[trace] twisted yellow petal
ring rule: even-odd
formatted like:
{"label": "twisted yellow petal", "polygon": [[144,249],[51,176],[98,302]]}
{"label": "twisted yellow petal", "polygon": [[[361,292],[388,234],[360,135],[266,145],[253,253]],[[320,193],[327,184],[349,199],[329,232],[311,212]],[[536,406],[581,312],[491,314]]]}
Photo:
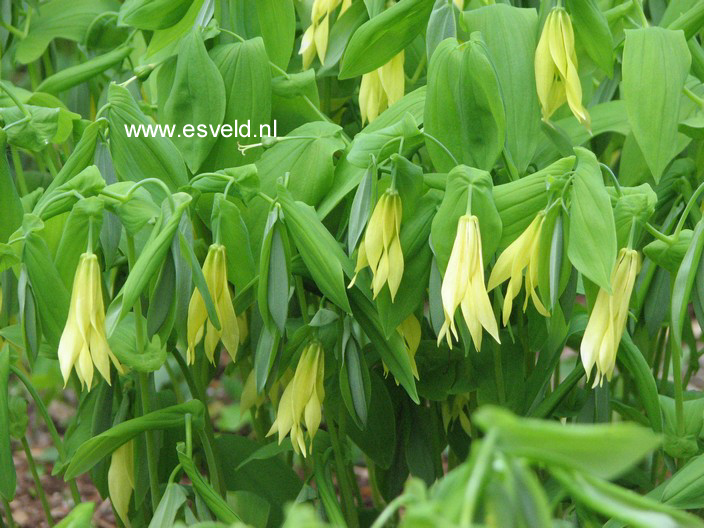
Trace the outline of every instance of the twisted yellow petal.
{"label": "twisted yellow petal", "polygon": [[124,371],[121,365],[110,349],[105,332],[105,316],[100,269],[96,254],[85,253],[81,255],[74,279],[68,317],[58,346],[58,357],[63,378],[66,385],[74,367],[82,387],[91,390],[95,366],[104,379],[110,384],[110,361],[114,364],[120,374]]}
{"label": "twisted yellow petal", "polygon": [[586,127],[590,129],[590,117],[582,102],[582,90],[577,68],[578,66],[571,20],[568,13],[562,8],[555,8],[548,14],[536,51],[535,62],[536,87],[541,106],[544,119],[548,119],[566,100],[574,116]]}
{"label": "twisted yellow petal", "polygon": [[616,265],[611,276],[612,294],[600,289],[591,315],[588,322],[580,347],[580,354],[586,372],[588,376],[596,365],[596,372],[593,387],[603,383],[604,378],[610,380],[613,374],[618,349],[626,322],[629,304],[636,277],[640,269],[641,259],[637,251],[624,248],[619,253]]}
{"label": "twisted yellow petal", "polygon": [[108,486],[111,502],[116,512],[122,521],[128,528],[131,526],[128,516],[129,506],[132,493],[135,487],[134,468],[134,454],[133,441],[129,441],[116,449],[111,456],[111,461],[108,473]]}
{"label": "twisted yellow petal", "polygon": [[452,348],[452,340],[450,334],[456,339],[458,338],[453,316],[457,308],[461,307],[462,314],[469,330],[476,350],[480,350],[482,339],[482,328],[488,332],[496,341],[500,342],[498,329],[484,281],[484,275],[481,237],[478,218],[472,215],[463,215],[458,222],[457,232],[441,289],[445,321],[438,335],[438,345],[444,336]]}

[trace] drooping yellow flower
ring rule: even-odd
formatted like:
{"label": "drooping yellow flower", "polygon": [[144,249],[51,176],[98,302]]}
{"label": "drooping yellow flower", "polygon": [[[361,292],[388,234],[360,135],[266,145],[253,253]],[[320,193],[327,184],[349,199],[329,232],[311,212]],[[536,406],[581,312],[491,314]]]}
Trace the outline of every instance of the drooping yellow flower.
{"label": "drooping yellow flower", "polygon": [[393,303],[401,281],[404,269],[404,260],[400,240],[400,227],[402,219],[402,204],[401,199],[397,191],[389,189],[380,198],[372,214],[363,239],[360,243],[354,277],[349,286],[353,286],[359,272],[367,266],[371,269],[373,276],[372,284],[373,296],[375,299],[385,284],[388,284]]}
{"label": "drooping yellow flower", "polygon": [[611,284],[612,294],[600,289],[591,315],[584,333],[580,348],[580,354],[585,370],[588,376],[596,365],[596,374],[593,385],[594,387],[603,383],[604,377],[610,381],[613,373],[618,349],[626,322],[629,304],[636,277],[640,269],[641,261],[639,253],[635,250],[623,248],[619,253],[616,265],[611,276]]}
{"label": "drooping yellow flower", "polygon": [[66,386],[74,365],[82,387],[91,389],[95,367],[110,385],[110,360],[119,372],[124,373],[123,368],[110,349],[105,332],[105,312],[102,294],[102,287],[99,264],[96,255],[92,253],[84,253],[80,257],[74,280],[68,318],[59,343],[58,356],[61,371]]}
{"label": "drooping yellow flower", "polygon": [[[204,299],[199,290],[195,289],[190,300],[188,312],[187,337],[188,347],[187,358],[188,364],[193,364],[195,360],[195,348],[205,334],[205,352],[210,362],[214,364],[214,351],[220,339],[234,362],[239,343],[239,326],[235,313],[228,284],[225,247],[219,244],[211,244],[203,266],[203,273],[210,296],[214,304],[221,328],[217,330],[209,319]],[[207,333],[204,330],[207,322]]]}
{"label": "drooping yellow flower", "polygon": [[539,265],[539,251],[541,231],[545,220],[545,215],[542,211],[535,218],[524,232],[510,245],[500,255],[491,273],[488,283],[488,290],[490,291],[505,281],[510,278],[503,303],[503,326],[507,325],[512,309],[513,301],[520,291],[523,278],[523,272],[525,269],[525,283],[526,295],[523,309],[524,313],[528,304],[528,299],[531,298],[538,312],[546,318],[550,315],[542,303],[536,291],[538,283]]}
{"label": "drooping yellow flower", "polygon": [[302,57],[304,69],[308,69],[312,63],[316,53],[321,63],[324,63],[327,49],[329,33],[329,19],[332,12],[342,3],[339,15],[349,8],[352,0],[314,0],[311,12],[311,24],[306,30],[302,38],[299,53]]}
{"label": "drooping yellow flower", "polygon": [[566,100],[574,116],[586,127],[590,129],[590,117],[588,112],[582,104],[582,90],[577,68],[578,68],[572,24],[568,13],[562,8],[558,7],[552,10],[547,17],[536,51],[535,60],[535,70],[537,90],[542,109],[543,118],[547,120]]}
{"label": "drooping yellow flower", "polygon": [[279,403],[276,418],[267,436],[277,433],[279,445],[290,432],[292,444],[295,451],[306,456],[307,452],[302,426],[304,422],[309,435],[311,450],[314,437],[319,427],[322,417],[322,405],[324,398],[324,352],[319,341],[313,341],[304,348],[293,378],[286,387]]}
{"label": "drooping yellow flower", "polygon": [[481,350],[482,334],[482,326],[498,342],[500,342],[498,328],[484,282],[484,275],[481,236],[478,217],[465,214],[459,220],[455,239],[441,288],[442,299],[445,321],[438,335],[438,345],[444,336],[452,348],[452,335],[457,341],[458,335],[454,320],[454,315],[457,308],[461,306],[462,314],[469,330],[476,350]]}
{"label": "drooping yellow flower", "polygon": [[112,453],[110,466],[108,472],[108,486],[111,502],[116,512],[124,524],[129,528],[130,526],[130,521],[128,517],[129,506],[132,493],[135,488],[134,465],[134,450],[133,441],[129,441],[119,447]]}
{"label": "drooping yellow flower", "polygon": [[[420,344],[421,338],[421,328],[420,323],[412,313],[396,328],[403,339],[405,347],[410,363],[413,376],[417,379],[419,379],[418,369],[415,360],[415,356]],[[388,368],[386,364],[382,363],[385,377],[388,374]],[[398,386],[398,379],[396,383]]]}
{"label": "drooping yellow flower", "polygon": [[404,56],[404,52],[402,51],[387,63],[377,69],[363,75],[360,86],[359,101],[360,110],[362,117],[362,123],[374,121],[384,110],[402,98],[405,91]]}

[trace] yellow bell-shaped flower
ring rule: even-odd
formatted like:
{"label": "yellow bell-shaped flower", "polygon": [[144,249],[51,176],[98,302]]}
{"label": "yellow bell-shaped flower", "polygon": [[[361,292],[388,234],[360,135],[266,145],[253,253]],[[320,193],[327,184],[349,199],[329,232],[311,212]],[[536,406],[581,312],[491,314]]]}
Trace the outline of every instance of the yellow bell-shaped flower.
{"label": "yellow bell-shaped flower", "polygon": [[541,231],[545,220],[545,215],[542,211],[535,218],[524,232],[510,245],[500,255],[491,273],[488,283],[488,290],[490,291],[508,279],[510,279],[504,298],[503,311],[503,326],[507,325],[512,309],[513,301],[520,291],[525,269],[525,283],[526,295],[523,309],[524,313],[528,304],[528,299],[531,298],[538,312],[545,317],[551,316],[542,303],[536,291],[538,283],[539,265],[539,251]]}
{"label": "yellow bell-shaped flower", "polygon": [[609,382],[612,377],[618,349],[626,322],[629,304],[636,277],[640,269],[641,261],[639,253],[635,250],[623,248],[619,253],[616,265],[611,276],[611,294],[604,290],[600,289],[581,342],[580,353],[584,368],[588,376],[596,365],[596,374],[593,385],[594,387],[603,383],[604,376]]}
{"label": "yellow bell-shaped flower", "polygon": [[123,368],[110,349],[105,332],[105,316],[100,269],[97,257],[92,253],[83,253],[80,258],[74,279],[68,317],[58,346],[58,356],[61,372],[66,386],[74,365],[82,387],[91,389],[95,367],[110,385],[110,360],[114,364],[119,373],[124,373]]}
{"label": "yellow bell-shaped flower", "polygon": [[[205,349],[206,355],[210,362],[214,364],[214,352],[218,342],[222,342],[234,362],[239,344],[239,325],[234,309],[228,284],[225,247],[219,244],[211,244],[203,266],[203,273],[210,296],[214,304],[221,328],[217,330],[209,319],[205,303],[200,291],[196,288],[191,297],[188,310],[187,339],[188,345],[187,358],[188,364],[193,364],[195,360],[195,348],[205,334]],[[207,323],[207,332],[204,331]]]}
{"label": "yellow bell-shaped flower", "polygon": [[359,104],[362,117],[362,123],[374,121],[384,110],[402,98],[405,91],[404,52],[402,51],[387,63],[377,69],[367,73],[362,76],[359,95]]}
{"label": "yellow bell-shaped flower", "polygon": [[321,63],[324,63],[327,49],[329,34],[329,21],[331,13],[342,3],[340,11],[340,15],[351,6],[351,0],[314,0],[311,12],[311,24],[306,30],[302,38],[299,53],[302,57],[303,65],[303,69],[308,69],[312,63],[315,56],[317,55]]}
{"label": "yellow bell-shaped flower", "polygon": [[309,435],[311,450],[314,437],[319,427],[322,417],[322,404],[325,396],[323,383],[324,377],[324,352],[321,344],[317,341],[313,341],[304,348],[293,378],[286,387],[279,403],[276,418],[267,436],[278,433],[279,445],[290,432],[292,444],[295,451],[306,456],[307,452],[302,425],[304,423]]}
{"label": "yellow bell-shaped flower", "polygon": [[128,517],[129,506],[132,493],[135,488],[134,463],[134,450],[133,441],[129,441],[119,447],[112,453],[110,465],[108,472],[108,486],[111,502],[115,511],[126,526],[130,528],[130,521]]}
{"label": "yellow bell-shaped flower", "polygon": [[404,259],[400,239],[400,227],[402,219],[402,204],[400,196],[397,191],[389,189],[380,198],[373,212],[359,248],[355,274],[348,288],[353,286],[360,271],[366,267],[371,269],[373,277],[372,283],[373,297],[376,298],[384,285],[388,283],[390,294],[393,301],[400,285],[404,269]]}
{"label": "yellow bell-shaped flower", "polygon": [[465,214],[459,220],[455,239],[441,288],[442,301],[445,321],[438,335],[438,345],[444,336],[451,349],[453,336],[457,341],[458,335],[454,320],[454,315],[457,308],[461,306],[462,314],[469,330],[476,350],[481,350],[482,334],[482,326],[498,342],[500,342],[498,328],[484,282],[484,275],[481,236],[478,217]]}
{"label": "yellow bell-shaped flower", "polygon": [[590,117],[588,112],[582,104],[582,90],[577,68],[578,68],[572,24],[568,13],[563,8],[559,7],[552,10],[547,17],[535,54],[535,73],[537,90],[542,109],[543,118],[547,120],[566,100],[574,116],[586,127],[590,129]]}

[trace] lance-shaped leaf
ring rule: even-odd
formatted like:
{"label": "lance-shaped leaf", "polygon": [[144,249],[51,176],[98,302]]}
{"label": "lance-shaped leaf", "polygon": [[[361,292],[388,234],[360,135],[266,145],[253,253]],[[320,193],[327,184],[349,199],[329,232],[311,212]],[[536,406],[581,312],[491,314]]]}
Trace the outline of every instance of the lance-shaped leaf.
{"label": "lance-shaped leaf", "polygon": [[8,385],[9,381],[10,361],[10,352],[9,345],[5,344],[0,350],[0,430],[4,432],[0,437],[0,497],[4,500],[9,502],[14,498],[16,487],[16,475],[12,453],[10,433],[10,418]]}
{"label": "lance-shaped leaf", "polygon": [[[457,164],[464,164],[484,170],[490,170],[503,150],[506,132],[506,119],[498,77],[487,47],[479,32],[474,32],[469,41],[461,43],[455,39],[447,39],[438,46],[430,62],[424,120],[426,133],[434,137],[436,141],[426,140],[426,144],[435,168],[440,172],[447,172]],[[443,146],[437,145],[438,140]]]}
{"label": "lance-shaped leaf", "polygon": [[0,224],[0,242],[6,243],[13,232],[21,225],[24,212],[20,198],[9,168],[6,154],[7,142],[7,135],[4,130],[0,130],[0,211],[3,211],[3,220]]}
{"label": "lance-shaped leaf", "polygon": [[493,406],[484,406],[473,415],[475,423],[485,432],[496,430],[498,444],[504,452],[546,464],[572,469],[602,478],[615,478],[627,471],[661,443],[661,437],[649,429],[630,423],[575,425],[564,425],[557,422],[517,417],[507,410]]}
{"label": "lance-shaped leaf", "polygon": [[616,260],[617,251],[616,230],[611,202],[605,187],[597,159],[591,151],[579,147],[574,150],[578,156],[571,196],[568,254],[570,260],[577,270],[604,290],[611,292],[611,273]]}
{"label": "lance-shaped leaf", "polygon": [[200,400],[191,400],[186,403],[175,405],[154,411],[143,416],[125,421],[90,439],[81,444],[72,457],[64,476],[65,480],[71,479],[89,470],[97,463],[116,449],[145,431],[170,429],[184,426],[184,419],[187,414],[192,415],[194,429],[198,430],[204,428],[204,407]]}
{"label": "lance-shaped leaf", "polygon": [[650,27],[645,29],[627,30],[623,54],[622,81],[621,88],[633,134],[656,182],[658,182],[667,165],[676,154],[680,103],[685,82],[690,69],[691,57],[683,31],[669,30],[657,27]]}
{"label": "lance-shaped leaf", "polygon": [[[203,134],[199,126],[207,125],[214,129],[222,124],[225,114],[225,86],[219,71],[209,56],[200,33],[193,31],[182,40],[177,60],[174,80],[163,108],[163,119],[165,124],[174,125],[180,132],[172,140],[181,153],[191,172],[196,173],[217,140],[217,136],[209,133]],[[191,129],[188,133],[187,126]]]}
{"label": "lance-shaped leaf", "polygon": [[353,274],[351,263],[338,243],[319,220],[314,209],[302,202],[293,200],[290,194],[284,188],[279,188],[279,199],[284,215],[284,221],[303,260],[312,277],[322,293],[338,306],[349,313],[350,307],[345,286],[343,270],[349,275]]}
{"label": "lance-shaped leaf", "polygon": [[407,46],[420,32],[426,25],[435,0],[401,0],[367,22],[357,29],[348,43],[341,65],[339,79],[346,79],[361,75],[382,66]]}

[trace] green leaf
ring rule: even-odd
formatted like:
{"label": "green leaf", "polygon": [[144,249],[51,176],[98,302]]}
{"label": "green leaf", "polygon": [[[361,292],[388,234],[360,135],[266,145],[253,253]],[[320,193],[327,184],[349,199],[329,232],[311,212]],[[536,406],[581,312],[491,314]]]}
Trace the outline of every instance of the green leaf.
{"label": "green leaf", "polygon": [[517,417],[508,411],[498,407],[485,405],[474,413],[473,418],[476,424],[485,432],[495,430],[498,437],[498,444],[504,452],[555,467],[559,467],[576,470],[597,477],[611,479],[621,476],[661,443],[661,437],[648,429],[631,423],[596,424],[582,425],[564,425],[558,422]]}
{"label": "green leaf", "polygon": [[200,473],[193,460],[185,451],[185,444],[179,443],[176,450],[178,455],[179,463],[191,481],[195,492],[204,502],[219,521],[226,523],[235,523],[240,520],[238,516],[225,500],[222,498],[204,478]]}
{"label": "green leaf", "polygon": [[185,422],[185,414],[192,414],[194,431],[204,428],[204,406],[199,400],[191,400],[186,403],[175,405],[154,411],[139,417],[127,420],[84,442],[72,457],[64,475],[65,480],[71,479],[90,470],[93,466],[116,449],[145,431],[166,429],[183,427]]}
{"label": "green leaf", "polygon": [[[225,85],[226,109],[223,123],[231,126],[233,130],[231,137],[225,137],[221,134],[215,143],[205,166],[209,170],[216,170],[253,163],[261,153],[260,149],[251,149],[243,156],[237,149],[238,143],[244,145],[260,142],[261,125],[271,126],[271,71],[263,40],[260,37],[240,43],[228,44],[215,47],[210,51],[210,56],[220,72]],[[238,137],[239,127],[249,123],[251,137]],[[266,135],[273,135],[271,131]]]}
{"label": "green leaf", "polygon": [[371,385],[368,368],[363,354],[356,340],[347,329],[343,337],[342,352],[342,358],[339,376],[339,385],[342,398],[349,414],[360,429],[365,429],[367,424],[368,412],[371,399]]}
{"label": "green leaf", "polygon": [[60,522],[56,524],[56,528],[85,528],[86,526],[90,526],[95,508],[95,503],[91,502],[85,502],[75,506],[71,512]]}
{"label": "green leaf", "polygon": [[12,452],[10,433],[10,427],[9,393],[8,389],[10,365],[10,350],[8,344],[4,344],[0,350],[0,430],[4,431],[0,438],[0,496],[5,501],[12,501],[15,495],[16,487],[16,475]]}
{"label": "green leaf", "polygon": [[109,336],[108,341],[111,349],[120,362],[135,371],[148,373],[157,371],[162,367],[166,360],[167,351],[165,346],[163,346],[158,335],[154,335],[152,339],[148,342],[142,351],[137,350],[137,341],[135,331],[135,316],[131,312],[123,320],[119,322],[114,332]]}
{"label": "green leaf", "polygon": [[422,143],[422,135],[414,118],[410,113],[406,113],[400,120],[390,126],[376,131],[368,132],[363,131],[356,136],[347,153],[347,161],[359,167],[367,167],[373,155],[379,165],[393,154],[399,152],[400,144],[407,148],[414,148]]}
{"label": "green leaf", "polygon": [[181,254],[189,264],[193,281],[196,287],[200,293],[204,301],[208,315],[208,319],[215,328],[220,329],[221,325],[218,317],[217,312],[200,265],[191,245],[183,234],[179,231],[178,235]]}
{"label": "green leaf", "polygon": [[[277,457],[262,459],[254,458],[255,452],[262,446],[245,437],[237,435],[220,435],[215,442],[215,447],[217,458],[223,470],[226,487],[230,491],[236,491],[240,490],[252,492],[267,501],[272,507],[269,521],[272,526],[279,526],[283,520],[283,511],[284,505],[295,500],[301,490],[302,482],[298,475],[281,459]],[[318,435],[326,432],[319,430]],[[244,465],[246,459],[250,460]],[[276,483],[275,487],[272,482]]]}
{"label": "green leaf", "polygon": [[[162,136],[148,137],[143,134],[139,137],[128,137],[126,127],[143,125],[148,126],[150,122],[140,109],[127,89],[113,83],[108,90],[108,118],[110,130],[110,149],[118,179],[136,181],[148,178],[157,178],[165,183],[172,192],[187,183],[186,169],[181,155],[171,139]],[[160,190],[154,195],[160,197],[159,201],[164,198],[163,192]]]}
{"label": "green leaf", "polygon": [[188,11],[194,0],[128,0],[120,7],[118,19],[118,25],[126,25],[145,30],[156,30],[171,27],[180,21]]}
{"label": "green leaf", "polygon": [[338,243],[320,221],[313,208],[300,201],[294,201],[289,192],[284,189],[280,188],[278,198],[284,214],[284,222],[306,266],[315,282],[325,296],[346,312],[350,313],[350,306],[346,291],[343,270],[349,276],[353,275],[351,263]]}
{"label": "green leaf", "polygon": [[256,4],[257,15],[262,36],[267,53],[272,62],[283,70],[287,69],[293,50],[296,26],[296,20],[293,0],[259,0]]}
{"label": "green leaf", "polygon": [[8,141],[11,145],[33,151],[41,151],[49,144],[58,131],[59,108],[48,108],[30,105],[23,105],[28,112],[27,116],[17,107],[1,108],[0,114],[5,124],[4,128],[7,134]]}
{"label": "green leaf", "polygon": [[644,528],[685,527],[697,527],[704,526],[700,519],[671,507],[642,496],[632,491],[599,479],[587,474],[555,468],[551,468],[551,473],[577,500],[590,508],[608,517],[613,517],[624,522],[629,526],[635,526]]}
{"label": "green leaf", "polygon": [[389,469],[393,461],[397,441],[396,422],[394,406],[387,388],[378,374],[373,370],[369,372],[370,384],[369,410],[366,427],[360,428],[354,420],[349,423],[347,431],[353,442],[382,469]]}
{"label": "green leaf", "polygon": [[172,482],[168,484],[159,504],[149,524],[149,528],[163,528],[167,526],[173,526],[177,515],[180,508],[185,504],[187,497],[183,487],[179,483]]}
{"label": "green leaf", "polygon": [[496,250],[501,239],[502,225],[502,220],[497,209],[492,191],[492,181],[488,172],[461,165],[453,169],[447,176],[447,184],[441,205],[432,221],[431,236],[433,249],[440,271],[444,273],[448,263],[456,235],[459,218],[467,213],[468,193],[472,192],[471,207],[471,214],[478,217],[482,241],[482,246],[484,262],[488,262],[490,257]]}
{"label": "green leaf", "polygon": [[471,31],[480,31],[492,58],[499,82],[506,115],[506,147],[519,172],[523,173],[532,159],[537,147],[539,137],[540,112],[535,83],[534,57],[537,44],[538,20],[535,10],[515,8],[505,4],[498,3],[465,12],[464,17]]}
{"label": "green leaf", "polygon": [[461,43],[455,39],[447,39],[438,46],[430,62],[428,73],[428,85],[424,115],[425,131],[446,147],[454,158],[450,157],[447,152],[434,141],[426,139],[426,145],[437,172],[448,172],[457,164],[464,164],[484,170],[490,170],[503,150],[505,140],[506,117],[496,70],[480,33],[474,32],[469,41]]}
{"label": "green leaf", "polygon": [[613,74],[613,63],[614,59],[613,40],[606,16],[602,13],[596,0],[567,0],[567,8],[570,14],[577,40],[597,66],[609,76]]}
{"label": "green leaf", "polygon": [[695,279],[697,274],[704,247],[704,220],[700,220],[697,224],[692,235],[691,241],[677,272],[672,289],[671,304],[671,330],[673,334],[672,340],[681,347],[682,339],[682,329],[685,319],[689,317],[687,309]]}
{"label": "green leaf", "polygon": [[26,234],[22,259],[26,266],[30,281],[38,306],[42,331],[47,340],[53,347],[57,347],[68,315],[69,301],[69,294],[64,285],[45,242],[35,230]]}
{"label": "green leaf", "polygon": [[378,68],[386,63],[412,42],[426,24],[435,0],[401,0],[359,27],[354,33],[348,44],[342,61],[339,75],[339,79],[347,79],[358,76]]}
{"label": "green leaf", "polygon": [[457,24],[456,20],[459,16],[459,11],[454,3],[443,0],[436,0],[429,18],[426,34],[426,53],[428,58],[431,58],[438,45],[445,39],[457,37]]}
{"label": "green leaf", "polygon": [[620,347],[620,354],[616,357],[626,368],[629,372],[639,393],[640,399],[648,417],[651,427],[655,432],[660,433],[663,431],[663,421],[660,403],[658,396],[657,387],[652,371],[645,358],[633,341],[627,331],[622,336]]}
{"label": "green leaf", "polygon": [[575,149],[577,161],[571,195],[568,253],[568,257],[577,270],[607,292],[611,292],[611,273],[616,261],[617,249],[615,223],[610,199],[604,185],[600,167],[596,158],[591,151],[579,147]]}
{"label": "green leaf", "polygon": [[[171,246],[172,240],[178,228],[182,215],[191,201],[191,197],[185,193],[177,193],[173,195],[176,209],[168,215],[164,214],[160,229],[155,229],[133,266],[121,290],[108,309],[106,317],[106,326],[109,336],[119,321],[131,310],[153,276],[160,268],[165,257]],[[165,209],[170,205],[164,204]],[[217,317],[210,320],[217,321]]]}
{"label": "green leaf", "polygon": [[388,337],[385,334],[372,303],[361,291],[357,286],[348,291],[352,309],[352,313],[375,348],[384,363],[389,369],[391,373],[406,391],[412,400],[417,403],[419,402],[417,391],[409,357],[400,334],[395,333]]}
{"label": "green leaf", "polygon": [[6,242],[13,233],[20,227],[24,213],[23,207],[14,181],[9,166],[6,155],[7,139],[7,135],[3,129],[0,134],[0,211],[3,211],[3,220],[0,224],[0,242]]}
{"label": "green leaf", "polygon": [[[199,32],[193,31],[181,41],[173,83],[163,108],[162,120],[166,123],[175,125],[177,130],[182,131],[171,139],[180,151],[191,172],[196,173],[207,157],[218,137],[206,130],[206,124],[212,130],[222,124],[225,116],[225,85],[218,69],[210,58]],[[186,125],[190,126],[190,132],[186,131]]]}
{"label": "green leaf", "polygon": [[34,11],[27,36],[18,42],[14,59],[23,64],[27,64],[39,58],[53,39],[60,38],[80,42],[84,39],[87,29],[96,17],[105,11],[117,11],[120,5],[116,0],[53,0],[42,4],[39,12]]}
{"label": "green leaf", "polygon": [[622,81],[621,88],[633,134],[657,184],[666,167],[676,154],[680,102],[685,82],[690,68],[691,58],[683,32],[654,27],[643,29],[627,30],[623,54]]}
{"label": "green leaf", "polygon": [[226,249],[228,278],[234,285],[237,293],[241,292],[255,278],[256,269],[252,252],[249,233],[242,217],[240,208],[220,195],[215,197],[213,208],[213,215],[219,218],[213,223],[219,225],[221,240]]}

